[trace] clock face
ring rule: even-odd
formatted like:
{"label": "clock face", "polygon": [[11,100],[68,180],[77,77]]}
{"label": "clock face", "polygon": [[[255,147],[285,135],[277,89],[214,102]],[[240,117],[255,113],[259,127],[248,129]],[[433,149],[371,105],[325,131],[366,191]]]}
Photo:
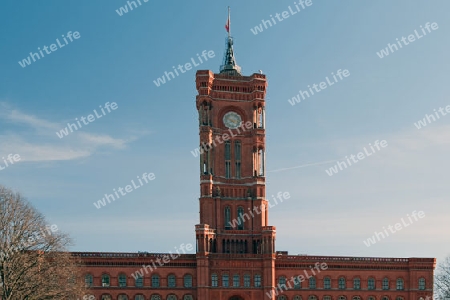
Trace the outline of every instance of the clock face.
{"label": "clock face", "polygon": [[242,120],[239,114],[238,114],[234,112],[229,112],[224,115],[223,120],[224,123],[227,128],[234,129],[238,128],[241,124]]}

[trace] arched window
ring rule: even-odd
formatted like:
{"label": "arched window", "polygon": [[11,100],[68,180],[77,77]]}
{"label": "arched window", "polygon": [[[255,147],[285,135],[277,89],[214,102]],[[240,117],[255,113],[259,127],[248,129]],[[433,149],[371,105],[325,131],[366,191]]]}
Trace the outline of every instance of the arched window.
{"label": "arched window", "polygon": [[361,283],[360,278],[354,278],[353,283],[353,288],[356,290],[360,290],[361,288]]}
{"label": "arched window", "polygon": [[161,299],[160,295],[153,294],[150,299],[153,300],[161,300]]}
{"label": "arched window", "polygon": [[124,294],[118,296],[118,300],[128,300],[128,296],[126,295],[122,295]]}
{"label": "arched window", "polygon": [[338,280],[338,285],[339,289],[346,289],[346,281],[344,277],[340,277]]}
{"label": "arched window", "polygon": [[254,276],[254,286],[257,287],[261,287],[261,275],[258,274]]}
{"label": "arched window", "polygon": [[192,287],[192,275],[188,274],[184,276],[184,287]]}
{"label": "arched window", "polygon": [[331,296],[325,296],[324,295],[323,300],[331,300]]}
{"label": "arched window", "polygon": [[372,296],[370,296],[366,299],[369,300],[376,300],[376,298]]}
{"label": "arched window", "polygon": [[294,285],[294,289],[301,289],[301,282],[299,277],[297,276],[298,277],[294,277],[293,281]]}
{"label": "arched window", "polygon": [[418,284],[419,286],[419,290],[425,290],[426,288],[426,283],[425,278],[419,278]]}
{"label": "arched window", "polygon": [[404,283],[403,279],[399,278],[398,278],[396,282],[396,289],[399,290],[403,290],[404,288]]}
{"label": "arched window", "polygon": [[389,297],[388,296],[384,296],[383,295],[382,300],[389,300]]}
{"label": "arched window", "polygon": [[302,300],[301,296],[299,295],[295,295],[293,298],[293,300]]}
{"label": "arched window", "polygon": [[126,287],[127,285],[127,278],[125,274],[119,274],[118,279],[119,283],[119,287]]}
{"label": "arched window", "polygon": [[242,207],[238,207],[237,213],[238,217],[238,230],[243,230],[244,228],[244,209]]}
{"label": "arched window", "polygon": [[134,300],[145,300],[144,296],[142,295],[136,295],[134,298]]}
{"label": "arched window", "polygon": [[396,300],[404,300],[404,298],[399,296],[400,297],[396,297]]}
{"label": "arched window", "polygon": [[107,294],[105,294],[101,296],[101,300],[112,300],[112,299],[111,295]]}
{"label": "arched window", "polygon": [[286,296],[282,295],[283,296],[278,296],[277,299],[280,300],[287,300]]}
{"label": "arched window", "polygon": [[384,278],[382,281],[382,289],[385,290],[389,290],[389,280],[388,278]]}
{"label": "arched window", "polygon": [[368,281],[368,289],[370,290],[374,290],[375,288],[375,280],[373,278],[369,278]]}
{"label": "arched window", "polygon": [[310,279],[309,277],[309,289],[316,289],[316,279],[315,277],[311,277]]}
{"label": "arched window", "polygon": [[102,287],[109,287],[110,285],[110,276],[106,274],[103,274],[101,278],[102,278]]}
{"label": "arched window", "polygon": [[176,279],[175,275],[172,274],[168,276],[168,287],[176,287]]}
{"label": "arched window", "polygon": [[217,274],[212,274],[211,277],[211,282],[212,280],[211,286],[214,287],[218,287],[218,278]]}
{"label": "arched window", "polygon": [[314,295],[310,295],[308,298],[308,300],[317,300],[317,297]]}
{"label": "arched window", "polygon": [[138,287],[143,287],[143,277],[139,275],[135,278],[135,286]]}
{"label": "arched window", "polygon": [[236,178],[239,179],[241,178],[241,142],[239,141],[235,141],[235,154],[234,152],[235,158],[235,166]]}
{"label": "arched window", "polygon": [[157,274],[153,275],[152,275],[151,279],[152,283],[152,286],[153,288],[160,287],[160,279],[159,275],[155,275]]}
{"label": "arched window", "polygon": [[222,286],[225,287],[229,287],[229,275],[227,274],[223,274],[222,277]]}
{"label": "arched window", "polygon": [[329,277],[325,277],[324,280],[324,289],[331,289],[331,279]]}
{"label": "arched window", "polygon": [[360,300],[362,299],[358,296],[355,296],[351,299],[354,300]]}
{"label": "arched window", "polygon": [[244,287],[250,287],[251,285],[251,279],[249,274],[244,274]]}
{"label": "arched window", "polygon": [[93,285],[93,276],[90,274],[86,274],[85,277],[85,283],[86,287],[92,287]]}
{"label": "arched window", "polygon": [[176,295],[175,295],[171,294],[173,295],[168,295],[166,299],[167,300],[177,300],[177,299]]}
{"label": "arched window", "polygon": [[225,207],[224,213],[225,219],[225,229],[231,229],[231,210],[229,206]]}
{"label": "arched window", "polygon": [[240,276],[238,274],[234,274],[236,275],[233,275],[233,287],[239,287],[240,285]]}
{"label": "arched window", "polygon": [[231,178],[231,143],[230,141],[226,141],[225,144],[225,177],[227,178]]}
{"label": "arched window", "polygon": [[193,296],[191,295],[184,295],[183,300],[193,300]]}
{"label": "arched window", "polygon": [[346,300],[346,297],[342,295],[343,296],[339,296],[338,299],[339,300]]}

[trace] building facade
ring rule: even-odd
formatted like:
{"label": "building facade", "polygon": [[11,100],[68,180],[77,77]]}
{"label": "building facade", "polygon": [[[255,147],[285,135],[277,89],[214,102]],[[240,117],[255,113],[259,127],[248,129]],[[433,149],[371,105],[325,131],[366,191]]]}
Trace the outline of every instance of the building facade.
{"label": "building facade", "polygon": [[[261,73],[243,76],[235,61],[232,38],[228,36],[223,64],[217,74],[207,70],[199,70],[196,75],[197,98],[196,105],[199,113],[200,157],[200,222],[195,227],[196,245],[181,245],[172,253],[98,253],[74,252],[73,256],[81,258],[85,283],[91,290],[85,299],[124,300],[259,300],[267,299],[290,300],[423,300],[432,297],[434,258],[387,258],[290,255],[286,252],[275,250],[276,228],[269,225],[268,212],[270,204],[265,192],[265,98],[267,86],[267,77]],[[281,201],[289,195],[281,194],[272,200]],[[195,254],[184,253],[195,249]]]}

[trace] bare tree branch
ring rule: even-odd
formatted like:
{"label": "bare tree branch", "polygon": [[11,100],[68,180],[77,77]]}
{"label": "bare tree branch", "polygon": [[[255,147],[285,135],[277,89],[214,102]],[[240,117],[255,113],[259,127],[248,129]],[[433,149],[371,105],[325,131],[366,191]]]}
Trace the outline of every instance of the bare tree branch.
{"label": "bare tree branch", "polygon": [[79,299],[84,295],[85,291],[84,283],[79,273],[78,262],[70,254],[67,249],[71,242],[70,238],[63,233],[50,231],[43,215],[38,212],[19,194],[0,186],[0,300],[12,300]]}
{"label": "bare tree branch", "polygon": [[443,299],[450,298],[450,256],[446,257],[441,263],[439,263],[436,270],[435,281],[435,292],[436,296],[440,299]]}

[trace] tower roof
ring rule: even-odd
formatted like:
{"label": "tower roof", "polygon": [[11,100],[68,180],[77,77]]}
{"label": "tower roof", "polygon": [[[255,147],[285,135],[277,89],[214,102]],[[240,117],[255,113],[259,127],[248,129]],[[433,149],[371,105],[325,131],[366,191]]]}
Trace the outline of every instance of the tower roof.
{"label": "tower roof", "polygon": [[233,38],[231,37],[230,28],[230,9],[228,6],[228,18],[227,23],[225,27],[228,33],[228,36],[226,40],[226,47],[224,56],[223,63],[220,68],[220,74],[224,73],[229,75],[236,76],[241,76],[241,68],[237,65],[234,54],[233,45]]}

